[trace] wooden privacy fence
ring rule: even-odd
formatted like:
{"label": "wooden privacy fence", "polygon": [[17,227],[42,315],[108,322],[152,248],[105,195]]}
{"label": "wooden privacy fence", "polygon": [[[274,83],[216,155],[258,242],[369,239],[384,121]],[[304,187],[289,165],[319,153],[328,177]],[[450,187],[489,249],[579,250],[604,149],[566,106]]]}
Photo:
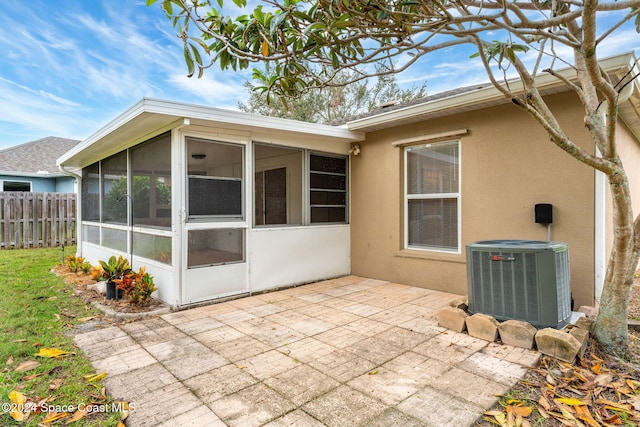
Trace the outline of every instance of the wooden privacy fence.
{"label": "wooden privacy fence", "polygon": [[53,247],[61,245],[72,245],[76,243],[76,194],[70,193],[1,192],[0,193],[0,249],[47,247]]}

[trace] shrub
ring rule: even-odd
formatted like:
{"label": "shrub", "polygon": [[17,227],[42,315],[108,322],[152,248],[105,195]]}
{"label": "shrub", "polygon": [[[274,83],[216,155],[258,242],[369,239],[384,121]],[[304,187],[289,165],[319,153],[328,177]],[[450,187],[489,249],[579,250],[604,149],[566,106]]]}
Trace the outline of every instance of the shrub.
{"label": "shrub", "polygon": [[153,280],[153,276],[146,272],[145,267],[141,267],[138,272],[132,272],[125,275],[120,279],[113,280],[117,285],[116,289],[123,290],[125,294],[134,304],[141,305],[145,304],[148,300],[153,292],[157,290]]}

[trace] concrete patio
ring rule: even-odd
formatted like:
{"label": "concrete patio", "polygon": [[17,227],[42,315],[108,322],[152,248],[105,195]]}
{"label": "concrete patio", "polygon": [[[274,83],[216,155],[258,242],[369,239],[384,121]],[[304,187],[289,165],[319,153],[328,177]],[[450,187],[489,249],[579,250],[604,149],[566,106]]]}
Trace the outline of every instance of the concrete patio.
{"label": "concrete patio", "polygon": [[437,327],[436,310],[461,296],[353,276],[340,278],[168,314],[160,317],[78,334],[75,341],[89,356],[98,372],[107,372],[106,387],[110,396],[131,402],[136,407],[127,420],[128,426],[399,426],[469,426],[539,360],[536,352],[484,341]]}

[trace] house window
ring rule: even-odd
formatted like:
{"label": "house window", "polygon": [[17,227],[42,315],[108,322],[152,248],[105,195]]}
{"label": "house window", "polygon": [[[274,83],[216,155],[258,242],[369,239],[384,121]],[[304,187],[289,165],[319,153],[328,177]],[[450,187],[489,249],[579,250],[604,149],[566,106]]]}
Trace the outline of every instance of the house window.
{"label": "house window", "polygon": [[269,225],[302,225],[303,167],[303,150],[287,148],[257,143],[254,147],[254,209],[256,226]]}
{"label": "house window", "polygon": [[31,181],[3,181],[2,183],[3,191],[8,192],[31,192]]}
{"label": "house window", "polygon": [[309,181],[310,219],[310,223],[342,223],[347,222],[347,158],[344,156],[334,156],[315,153],[310,153],[309,158]]}
{"label": "house window", "polygon": [[243,187],[243,146],[193,138],[187,138],[188,184],[188,215],[190,219],[239,219],[243,218],[243,205],[242,201]]}
{"label": "house window", "polygon": [[460,220],[460,155],[459,142],[436,143],[405,148],[405,242],[407,248],[459,252],[460,244],[459,226]]}

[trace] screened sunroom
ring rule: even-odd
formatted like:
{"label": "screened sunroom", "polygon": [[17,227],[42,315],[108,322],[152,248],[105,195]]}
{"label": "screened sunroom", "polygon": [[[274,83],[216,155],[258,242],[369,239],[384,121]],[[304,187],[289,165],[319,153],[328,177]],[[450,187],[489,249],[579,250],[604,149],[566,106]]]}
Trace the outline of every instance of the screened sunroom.
{"label": "screened sunroom", "polygon": [[60,168],[80,179],[78,235],[78,253],[94,264],[113,255],[125,255],[136,269],[145,266],[155,278],[159,298],[173,306],[185,306],[209,300],[281,287],[348,274],[350,270],[349,187],[349,144],[362,140],[362,135],[342,128],[253,115],[239,112],[158,100],[144,99],[59,159]]}

